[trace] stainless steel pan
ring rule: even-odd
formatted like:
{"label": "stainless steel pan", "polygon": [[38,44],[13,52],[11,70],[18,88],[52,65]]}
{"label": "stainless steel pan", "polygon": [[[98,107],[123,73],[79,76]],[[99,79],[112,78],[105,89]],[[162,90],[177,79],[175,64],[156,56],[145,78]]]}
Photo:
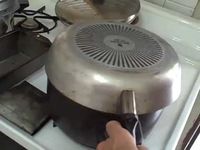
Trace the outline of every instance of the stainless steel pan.
{"label": "stainless steel pan", "polygon": [[[146,30],[126,24],[118,23],[102,22],[104,23],[81,23],[70,26],[67,30],[58,36],[51,47],[46,65],[46,70],[49,81],[48,93],[50,99],[49,104],[50,112],[53,118],[63,130],[67,132],[70,136],[84,144],[95,147],[99,140],[95,141],[95,136],[104,135],[106,122],[110,120],[117,120],[128,130],[134,135],[136,134],[137,143],[141,145],[141,140],[143,131],[141,131],[140,119],[142,115],[147,116],[158,111],[174,102],[179,96],[181,88],[181,68],[178,57],[172,47],[160,37]],[[152,116],[145,121],[147,125],[154,117]]]}
{"label": "stainless steel pan", "polygon": [[92,109],[110,113],[117,113],[117,106],[121,92],[125,90],[131,90],[135,92],[137,110],[138,114],[143,114],[153,112],[166,107],[177,99],[180,93],[181,85],[181,69],[178,57],[172,47],[162,39],[154,34],[142,29],[130,25],[117,23],[92,23],[90,24],[78,24],[71,26],[68,30],[57,37],[49,53],[49,59],[46,65],[46,69],[49,79],[56,88],[62,93],[76,102]]}

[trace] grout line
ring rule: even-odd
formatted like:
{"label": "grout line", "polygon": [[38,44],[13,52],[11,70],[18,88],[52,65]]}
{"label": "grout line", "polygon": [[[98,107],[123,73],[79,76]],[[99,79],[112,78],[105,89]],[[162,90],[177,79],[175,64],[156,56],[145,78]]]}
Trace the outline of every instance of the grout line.
{"label": "grout line", "polygon": [[200,8],[200,0],[198,0],[198,1],[195,8],[194,9],[192,16],[193,16],[193,17],[198,19],[199,18],[200,20],[200,14],[197,14],[197,12],[200,12],[199,10]]}
{"label": "grout line", "polygon": [[[190,6],[183,4],[179,2],[177,2],[173,0],[170,0],[172,1],[168,1],[177,5],[179,5],[183,7],[186,7],[191,9],[195,9],[196,5],[197,6],[198,2],[197,3],[195,6],[191,7],[193,6]],[[163,8],[166,4],[167,0],[164,0],[164,2],[162,6]]]}
{"label": "grout line", "polygon": [[[190,8],[194,9],[195,8],[197,4],[196,5],[192,7],[193,6],[189,6],[176,1],[172,0],[169,1],[176,4],[177,4],[181,6]],[[165,1],[166,1],[167,0],[165,0]]]}
{"label": "grout line", "polygon": [[166,3],[167,0],[165,0],[162,7],[164,7]]}

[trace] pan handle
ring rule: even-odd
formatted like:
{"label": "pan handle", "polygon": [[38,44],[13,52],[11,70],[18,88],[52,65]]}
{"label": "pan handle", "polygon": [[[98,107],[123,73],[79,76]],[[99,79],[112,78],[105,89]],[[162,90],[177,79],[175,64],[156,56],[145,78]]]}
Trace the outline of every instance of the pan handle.
{"label": "pan handle", "polygon": [[136,141],[137,146],[138,145],[142,145],[142,141],[143,137],[140,123],[136,118],[134,114],[125,114],[121,116],[121,118],[120,122],[123,128],[124,128],[130,132],[133,137],[135,137]]}
{"label": "pan handle", "polygon": [[126,90],[128,91],[123,91],[121,94],[120,100],[119,107],[118,109],[121,114],[121,118],[120,122],[124,128],[128,130],[136,139],[136,141],[137,145],[141,145],[142,143],[143,136],[142,131],[141,124],[139,118],[137,114],[136,103],[135,99],[135,95],[134,91]]}

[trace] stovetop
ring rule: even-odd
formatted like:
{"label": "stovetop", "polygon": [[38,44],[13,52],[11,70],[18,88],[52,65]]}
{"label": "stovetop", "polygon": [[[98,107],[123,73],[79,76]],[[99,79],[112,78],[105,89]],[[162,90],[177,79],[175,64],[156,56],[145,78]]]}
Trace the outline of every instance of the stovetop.
{"label": "stovetop", "polygon": [[[200,33],[200,22],[166,10],[142,1],[142,9],[140,15],[140,22],[136,25],[142,27],[157,34],[166,40],[174,47],[180,58],[182,67],[182,90],[180,98],[173,104],[166,108],[148,136],[144,140],[144,144],[151,150],[170,150],[174,149],[177,143],[194,103],[200,88],[200,44]],[[32,136],[17,127],[8,121],[0,117],[0,130],[8,136],[16,141],[28,149],[41,150],[55,150],[59,148],[59,150],[88,150],[89,148],[83,146],[73,141],[58,128],[53,126],[53,121],[48,122],[38,133]],[[44,92],[46,92],[47,78],[43,68],[35,73],[27,79],[27,81]],[[45,4],[46,4],[46,11],[55,16],[54,9],[56,0],[43,0],[42,2],[38,0],[33,0],[29,2],[31,7],[36,10]],[[58,22],[58,26],[48,34],[46,33],[42,35],[46,35],[52,42],[56,36],[66,28],[62,23]]]}

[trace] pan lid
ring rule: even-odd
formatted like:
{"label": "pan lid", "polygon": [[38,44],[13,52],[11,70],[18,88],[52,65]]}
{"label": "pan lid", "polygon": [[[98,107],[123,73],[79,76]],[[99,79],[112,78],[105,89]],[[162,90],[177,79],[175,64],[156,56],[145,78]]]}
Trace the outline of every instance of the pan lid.
{"label": "pan lid", "polygon": [[140,4],[139,0],[60,0],[57,2],[56,9],[56,13],[59,18],[64,21],[68,23],[86,22],[90,21],[99,20],[110,20],[115,21],[113,20],[120,21],[128,21],[130,16],[133,18],[137,15],[140,9]]}
{"label": "pan lid", "polygon": [[104,22],[105,23],[95,23],[79,24],[73,25],[60,35],[56,39],[50,51],[46,67],[46,71],[50,81],[60,92],[74,101],[82,105],[92,109],[110,113],[118,113],[117,108],[120,96],[122,91],[129,90],[133,91],[135,94],[135,99],[137,107],[137,113],[142,114],[156,111],[174,102],[179,97],[181,86],[181,69],[177,55],[170,45],[158,36],[148,31],[128,24]]}

